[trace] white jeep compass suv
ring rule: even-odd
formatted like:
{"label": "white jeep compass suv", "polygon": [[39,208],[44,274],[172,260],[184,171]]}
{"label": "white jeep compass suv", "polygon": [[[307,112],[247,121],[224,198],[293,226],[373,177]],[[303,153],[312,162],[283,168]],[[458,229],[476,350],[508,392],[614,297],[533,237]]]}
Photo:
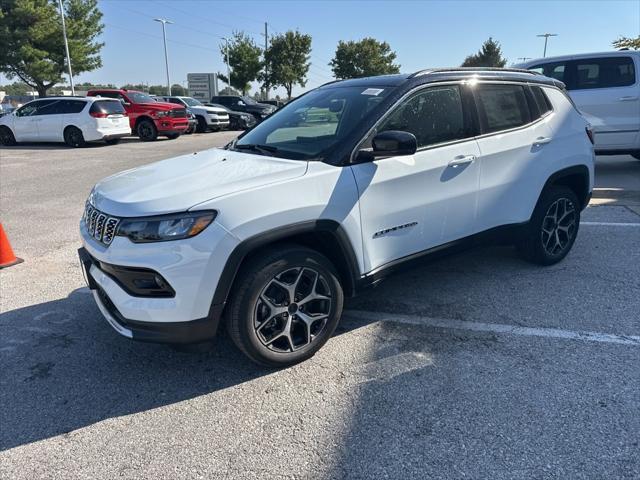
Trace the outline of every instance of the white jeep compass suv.
{"label": "white jeep compass suv", "polygon": [[137,340],[176,343],[198,342],[212,338],[222,320],[235,344],[252,360],[266,365],[285,366],[309,358],[330,338],[340,318],[345,297],[379,281],[387,274],[443,248],[497,236],[515,243],[524,258],[545,266],[564,259],[577,237],[581,210],[587,205],[592,191],[594,153],[590,127],[568,99],[561,82],[527,71],[480,69],[448,69],[332,82],[301,96],[226,146],[162,161],[111,176],[96,185],[89,196],[80,228],[83,244],[79,252],[90,288],[103,315],[119,334]]}

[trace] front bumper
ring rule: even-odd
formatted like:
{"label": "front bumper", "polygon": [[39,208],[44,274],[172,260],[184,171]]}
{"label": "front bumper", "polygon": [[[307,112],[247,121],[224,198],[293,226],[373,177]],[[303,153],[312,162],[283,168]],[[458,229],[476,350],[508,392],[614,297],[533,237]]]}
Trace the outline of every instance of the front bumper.
{"label": "front bumper", "polygon": [[[86,280],[103,315],[111,326],[123,336],[142,341],[168,343],[196,343],[212,338],[216,332],[225,303],[213,304],[213,295],[226,260],[237,244],[237,240],[215,222],[199,235],[190,239],[146,244],[134,244],[124,237],[116,237],[108,248],[88,235],[81,221],[81,233],[83,247],[78,251]],[[106,264],[132,270],[145,269],[158,273],[175,291],[174,295],[164,297],[141,295],[107,269],[100,268]]]}

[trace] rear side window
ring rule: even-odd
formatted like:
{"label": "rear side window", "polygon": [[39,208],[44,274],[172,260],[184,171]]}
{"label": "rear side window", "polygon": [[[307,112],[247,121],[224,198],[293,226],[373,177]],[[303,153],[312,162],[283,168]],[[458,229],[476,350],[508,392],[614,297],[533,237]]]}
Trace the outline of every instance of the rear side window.
{"label": "rear side window", "polygon": [[489,133],[518,127],[527,124],[532,120],[523,86],[517,85],[478,84],[476,88],[476,95],[479,112],[483,126],[483,133]]}
{"label": "rear side window", "polygon": [[57,103],[55,110],[55,113],[64,114],[73,114],[80,113],[85,107],[87,102],[80,100],[62,100]]}
{"label": "rear side window", "polygon": [[461,139],[469,137],[469,130],[466,126],[461,94],[459,86],[444,86],[427,88],[415,94],[400,104],[380,126],[376,131],[400,130],[410,132],[416,136],[418,148]]}
{"label": "rear side window", "polygon": [[92,105],[90,109],[90,113],[114,114],[124,114],[125,112],[124,108],[121,102],[113,101],[95,101]]}
{"label": "rear side window", "polygon": [[545,115],[553,110],[552,106],[548,98],[541,87],[537,86],[532,86],[531,89],[532,93],[537,105],[540,116],[544,116]]}
{"label": "rear side window", "polygon": [[529,67],[529,71],[530,70],[540,73],[546,76],[566,83],[566,62],[556,62],[554,63],[540,64],[535,66]]}
{"label": "rear side window", "polygon": [[611,57],[609,58],[600,58],[579,60],[575,61],[575,78],[569,89],[587,89],[621,87],[635,84],[635,70],[633,60],[629,57]]}

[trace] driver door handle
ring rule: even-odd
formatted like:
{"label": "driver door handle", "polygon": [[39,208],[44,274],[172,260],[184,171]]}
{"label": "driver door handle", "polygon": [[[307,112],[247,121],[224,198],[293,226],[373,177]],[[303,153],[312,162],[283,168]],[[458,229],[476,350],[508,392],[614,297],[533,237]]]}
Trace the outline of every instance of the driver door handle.
{"label": "driver door handle", "polygon": [[476,156],[474,155],[460,155],[453,158],[448,164],[449,167],[455,167],[472,163],[476,160]]}
{"label": "driver door handle", "polygon": [[552,140],[552,138],[548,137],[537,137],[533,144],[536,145],[541,145],[550,143]]}

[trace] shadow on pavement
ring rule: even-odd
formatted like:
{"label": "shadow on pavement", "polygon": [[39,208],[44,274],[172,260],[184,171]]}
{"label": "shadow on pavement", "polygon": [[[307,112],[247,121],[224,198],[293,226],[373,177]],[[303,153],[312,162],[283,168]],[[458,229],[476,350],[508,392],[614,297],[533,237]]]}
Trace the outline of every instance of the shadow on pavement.
{"label": "shadow on pavement", "polygon": [[224,336],[218,338],[210,351],[202,353],[182,353],[168,346],[133,342],[118,336],[102,318],[87,289],[77,289],[64,299],[31,306],[4,313],[0,317],[0,362],[2,366],[0,373],[0,451],[69,432],[107,419],[152,409],[237,385],[257,377],[269,374],[271,370],[259,367],[245,359]]}

